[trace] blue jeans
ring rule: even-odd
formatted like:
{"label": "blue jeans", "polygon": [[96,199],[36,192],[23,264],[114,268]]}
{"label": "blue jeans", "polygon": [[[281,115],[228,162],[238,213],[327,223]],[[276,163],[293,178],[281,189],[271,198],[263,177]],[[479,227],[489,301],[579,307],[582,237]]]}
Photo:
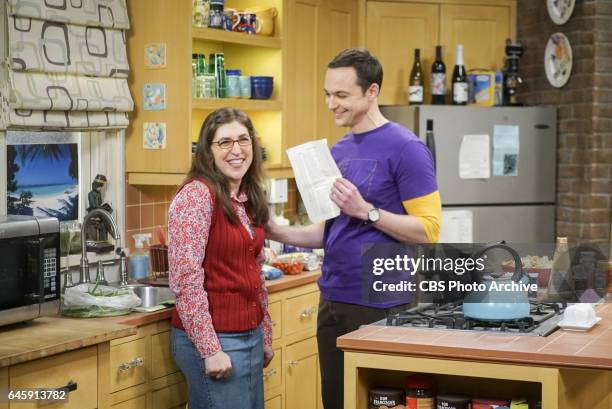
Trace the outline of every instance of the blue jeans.
{"label": "blue jeans", "polygon": [[205,374],[204,362],[192,342],[184,331],[173,327],[171,331],[172,352],[176,364],[186,378],[188,387],[189,409],[223,409],[228,408],[243,409],[263,409],[263,333],[261,327],[238,333],[217,333],[223,351],[230,357],[232,368],[229,376],[220,380],[210,377]]}

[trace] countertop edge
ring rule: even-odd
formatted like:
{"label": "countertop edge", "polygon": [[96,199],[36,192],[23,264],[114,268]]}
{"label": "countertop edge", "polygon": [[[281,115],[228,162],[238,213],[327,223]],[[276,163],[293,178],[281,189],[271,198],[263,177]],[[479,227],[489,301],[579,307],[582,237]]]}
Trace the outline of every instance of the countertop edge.
{"label": "countertop edge", "polygon": [[526,357],[524,352],[518,352],[495,350],[496,356],[483,356],[484,349],[470,348],[451,348],[447,346],[439,347],[430,345],[400,344],[393,342],[367,340],[368,346],[364,346],[362,341],[338,338],[337,346],[345,352],[353,352],[399,356],[404,356],[472,362],[477,361],[504,364],[527,364],[531,366],[608,370],[612,370],[612,359],[604,360],[600,358],[574,357],[568,355],[536,354],[529,354]]}
{"label": "countertop edge", "polygon": [[115,339],[132,335],[137,334],[137,327],[128,325],[115,324],[116,329],[106,330],[107,332],[98,335],[72,339],[56,344],[21,352],[16,353],[0,358],[0,368],[26,362],[59,354],[91,346],[110,341]]}

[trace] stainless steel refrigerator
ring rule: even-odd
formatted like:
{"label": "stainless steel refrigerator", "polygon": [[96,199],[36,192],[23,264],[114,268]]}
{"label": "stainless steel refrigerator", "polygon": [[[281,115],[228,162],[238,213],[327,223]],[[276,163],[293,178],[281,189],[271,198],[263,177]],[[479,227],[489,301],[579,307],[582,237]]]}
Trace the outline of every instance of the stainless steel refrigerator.
{"label": "stainless steel refrigerator", "polygon": [[[463,222],[470,223],[471,238],[474,243],[480,243],[501,240],[518,243],[553,243],[555,236],[556,164],[556,110],[552,107],[469,107],[428,105],[424,106],[382,106],[383,115],[390,120],[408,127],[425,142],[427,121],[432,120],[434,137],[429,140],[435,151],[437,180],[443,206],[443,220],[448,221],[450,214],[469,214],[471,220],[458,220],[460,230]],[[516,141],[517,155],[509,155],[514,161],[509,169],[505,163],[500,173],[499,161],[488,178],[460,178],[460,151],[467,135],[489,135],[491,166],[503,151],[496,151],[504,140],[503,135],[499,135],[500,129],[509,129],[515,134],[509,138]],[[452,222],[442,226],[442,232],[446,233]],[[443,234],[446,238],[456,235]]]}

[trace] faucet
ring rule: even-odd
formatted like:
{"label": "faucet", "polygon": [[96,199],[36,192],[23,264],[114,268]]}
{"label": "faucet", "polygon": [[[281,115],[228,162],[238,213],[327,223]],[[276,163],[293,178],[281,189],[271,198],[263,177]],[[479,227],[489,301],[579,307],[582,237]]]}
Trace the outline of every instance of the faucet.
{"label": "faucet", "polygon": [[89,212],[85,217],[81,227],[81,250],[80,273],[79,284],[91,282],[89,272],[89,264],[87,259],[86,244],[86,232],[90,219],[94,217],[100,217],[105,220],[110,224],[110,233],[114,240],[120,240],[120,235],[119,230],[114,220],[109,212],[101,208],[95,208]]}

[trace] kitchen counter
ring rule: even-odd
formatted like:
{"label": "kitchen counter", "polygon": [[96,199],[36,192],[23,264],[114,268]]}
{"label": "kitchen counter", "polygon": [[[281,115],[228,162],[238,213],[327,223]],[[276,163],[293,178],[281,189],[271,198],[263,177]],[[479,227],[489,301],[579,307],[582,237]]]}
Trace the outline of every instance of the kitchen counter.
{"label": "kitchen counter", "polygon": [[405,327],[393,327],[369,325],[338,338],[337,344],[344,352],[344,396],[346,408],[367,407],[369,389],[376,386],[404,387],[407,375],[418,373],[430,375],[440,391],[460,392],[475,397],[526,398],[532,402],[541,402],[543,409],[612,409],[612,303],[598,306],[597,311],[602,320],[588,332],[574,332],[558,330],[547,337],[527,336],[481,332]]}
{"label": "kitchen counter", "polygon": [[89,346],[131,335],[136,334],[136,327],[122,324],[105,322],[97,319],[71,319],[58,316],[53,317],[44,317],[25,323],[14,324],[0,328],[0,367],[7,366]]}
{"label": "kitchen counter", "polygon": [[[27,323],[15,324],[0,328],[0,367],[7,366],[97,344],[119,338],[135,334],[138,327],[171,318],[173,307],[150,313],[131,313],[127,315],[101,318],[72,318],[59,316],[39,318]],[[321,274],[318,270],[293,276],[284,276],[279,279],[266,282],[269,294],[315,282]]]}
{"label": "kitchen counter", "polygon": [[602,319],[594,328],[587,332],[566,331],[559,329],[547,337],[525,336],[518,336],[507,334],[492,334],[488,332],[472,332],[456,330],[439,330],[419,328],[375,326],[365,326],[353,332],[338,338],[337,345],[345,351],[373,352],[413,356],[442,358],[460,360],[473,360],[504,363],[520,363],[534,365],[598,369],[612,369],[612,304],[605,304],[598,307],[597,312]]}

